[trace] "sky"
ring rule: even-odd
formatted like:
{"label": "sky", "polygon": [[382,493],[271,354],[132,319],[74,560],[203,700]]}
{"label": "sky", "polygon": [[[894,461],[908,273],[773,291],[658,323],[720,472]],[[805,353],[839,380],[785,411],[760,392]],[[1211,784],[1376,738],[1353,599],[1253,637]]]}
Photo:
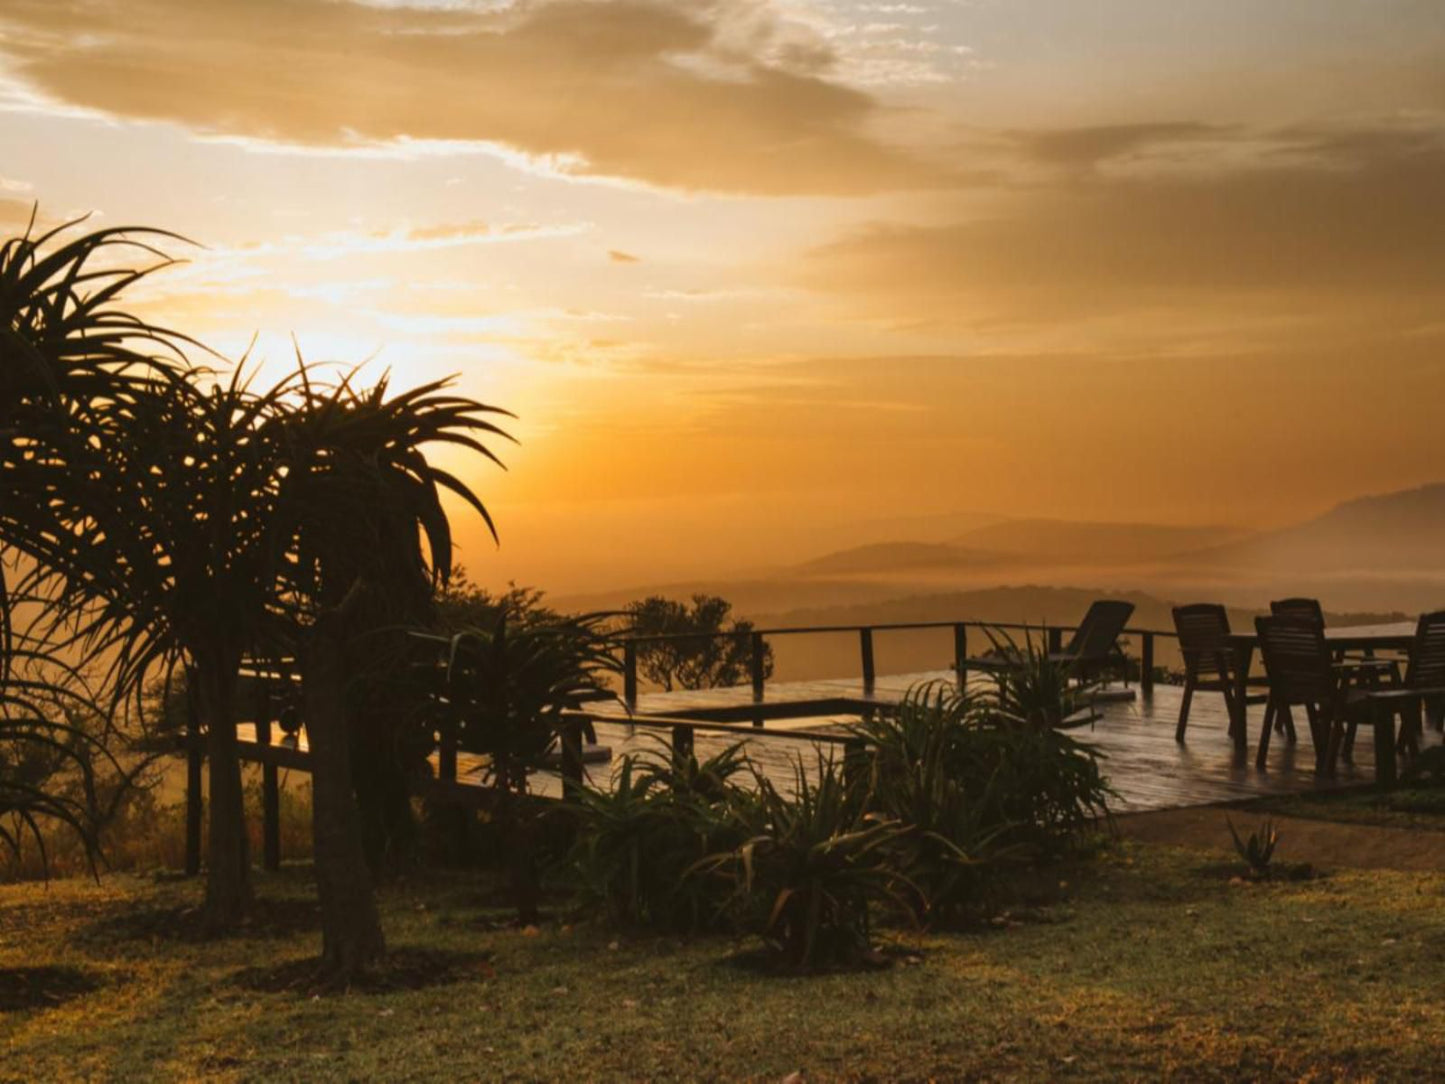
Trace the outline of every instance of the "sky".
{"label": "sky", "polygon": [[1445,479],[1438,435],[1445,392],[1445,5],[1435,0],[738,0],[0,0],[0,233],[89,213],[89,224],[162,226],[192,241],[166,244],[184,262],[148,280],[135,307],[275,376],[300,353],[405,384],[454,374],[462,391],[515,412],[506,470],[461,463],[496,517],[502,545],[459,508],[463,560],[475,580],[573,590],[761,568],[850,545],[853,523],[969,510],[1025,516],[1273,527],[1322,510],[1339,499]]}

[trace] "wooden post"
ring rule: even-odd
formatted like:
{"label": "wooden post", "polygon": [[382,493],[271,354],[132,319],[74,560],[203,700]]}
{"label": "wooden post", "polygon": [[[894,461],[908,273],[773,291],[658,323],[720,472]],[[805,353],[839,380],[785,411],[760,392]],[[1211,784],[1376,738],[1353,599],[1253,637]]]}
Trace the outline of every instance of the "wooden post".
{"label": "wooden post", "polygon": [[873,630],[868,627],[859,629],[861,662],[864,691],[870,694],[873,690],[876,678],[873,640]]}
{"label": "wooden post", "polygon": [[629,640],[624,643],[623,653],[624,669],[624,703],[629,710],[635,708],[638,694],[637,675],[637,648],[634,641]]}
{"label": "wooden post", "polygon": [[[262,761],[263,867],[272,871],[280,868],[279,782],[277,765],[269,761]],[[264,700],[261,715],[255,721],[257,745],[268,748],[272,742],[271,699],[268,695]]]}
{"label": "wooden post", "polygon": [[196,876],[200,873],[201,859],[203,807],[201,790],[202,782],[203,747],[195,701],[197,693],[194,686],[193,676],[188,670],[186,691],[187,713],[185,740],[187,764],[185,872],[187,876]]}
{"label": "wooden post", "polygon": [[868,745],[861,740],[854,739],[847,741],[844,745],[843,763],[842,767],[845,782],[852,784],[860,780],[867,767],[868,759]]}
{"label": "wooden post", "polygon": [[1052,654],[1060,653],[1062,650],[1062,638],[1063,628],[1056,626],[1049,626],[1047,629],[1047,651]]}
{"label": "wooden post", "polygon": [[967,661],[968,657],[967,634],[967,626],[962,623],[956,623],[953,627],[955,661],[954,666],[957,677],[958,687],[960,694],[966,689],[967,681]]}
{"label": "wooden post", "polygon": [[694,733],[693,728],[681,725],[675,725],[672,729],[672,755],[674,764],[679,767],[683,766],[693,754],[694,744]]}
{"label": "wooden post", "polygon": [[763,634],[754,631],[751,635],[751,661],[750,665],[753,696],[755,701],[761,701],[764,696],[764,688],[765,676],[764,672],[765,652],[765,644]]}
{"label": "wooden post", "polygon": [[[449,709],[440,722],[438,734],[438,780],[445,784],[456,784],[458,771],[458,724],[453,712]],[[460,805],[454,805],[442,822],[446,827],[448,836],[449,860],[454,863],[462,862],[467,852],[469,841],[469,820],[468,811]],[[445,802],[452,796],[453,786],[442,787]]]}
{"label": "wooden post", "polygon": [[1149,632],[1144,632],[1141,636],[1141,672],[1140,683],[1142,691],[1146,694],[1151,694],[1154,687],[1154,663],[1155,651],[1154,636]]}
{"label": "wooden post", "polygon": [[571,798],[581,789],[583,778],[582,739],[582,724],[574,719],[568,719],[563,722],[560,736],[561,746],[561,758],[560,773],[562,778],[564,797]]}

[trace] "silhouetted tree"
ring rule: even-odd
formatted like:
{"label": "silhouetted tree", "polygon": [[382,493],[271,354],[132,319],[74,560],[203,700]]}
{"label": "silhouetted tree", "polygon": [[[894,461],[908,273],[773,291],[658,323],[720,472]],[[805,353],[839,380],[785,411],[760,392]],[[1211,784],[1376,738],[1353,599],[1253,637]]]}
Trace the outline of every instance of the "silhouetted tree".
{"label": "silhouetted tree", "polygon": [[522,609],[515,594],[501,604],[487,624],[444,635],[418,634],[441,650],[446,661],[435,692],[462,749],[488,754],[487,780],[492,790],[492,813],[501,827],[519,920],[525,926],[538,920],[540,896],[537,862],[539,825],[528,787],[529,774],[542,767],[563,736],[564,713],[611,696],[608,678],[619,669],[608,629],[611,614],[593,614],[562,617],[538,608]]}
{"label": "silhouetted tree", "polygon": [[[343,985],[385,950],[372,892],[354,762],[367,758],[378,771],[376,734],[360,730],[348,711],[348,686],[362,678],[361,667],[399,677],[403,667],[389,665],[387,656],[416,643],[398,630],[430,621],[434,591],[451,576],[452,546],[450,526],[439,496],[446,489],[462,497],[492,526],[483,503],[465,483],[426,460],[425,445],[451,442],[495,461],[477,435],[505,436],[486,416],[504,411],[445,392],[445,381],[390,396],[387,380],[361,392],[345,379],[329,388],[307,382],[303,398],[285,412],[287,476],[278,511],[288,557],[281,574],[283,598],[297,613],[297,652],[302,662],[306,725],[312,742],[315,861],[323,924],[323,979]],[[404,730],[406,720],[395,720],[393,730]]]}
{"label": "silhouetted tree", "polygon": [[[669,692],[675,689],[699,689],[741,684],[750,679],[752,622],[744,620],[729,621],[732,605],[722,597],[694,594],[690,604],[655,595],[629,605],[626,612],[630,622],[629,631],[635,637],[671,637],[637,645],[638,668],[644,677]],[[774,667],[771,646],[764,646],[764,677],[771,676]]]}

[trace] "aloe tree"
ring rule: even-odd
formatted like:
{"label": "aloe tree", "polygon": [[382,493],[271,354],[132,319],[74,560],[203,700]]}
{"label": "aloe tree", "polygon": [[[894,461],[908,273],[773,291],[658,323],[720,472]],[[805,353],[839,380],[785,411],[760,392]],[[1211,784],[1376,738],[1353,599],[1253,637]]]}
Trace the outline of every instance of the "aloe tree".
{"label": "aloe tree", "polygon": [[490,515],[471,487],[427,458],[427,445],[454,445],[481,459],[498,462],[483,440],[507,436],[490,418],[505,411],[447,392],[448,382],[434,382],[393,396],[385,379],[369,390],[358,390],[349,378],[329,386],[312,383],[303,369],[301,394],[283,409],[286,478],[277,512],[278,540],[286,556],[279,573],[280,600],[295,616],[295,651],[301,661],[307,724],[313,763],[313,809],[317,879],[323,919],[323,977],[333,983],[344,983],[385,950],[365,854],[354,767],[355,755],[374,757],[378,751],[348,706],[347,687],[358,678],[358,661],[384,670],[387,652],[404,651],[411,639],[400,632],[404,626],[429,623],[435,590],[450,577],[453,560],[452,533],[440,495],[448,490],[468,503],[492,530]]}
{"label": "aloe tree", "polygon": [[[78,674],[63,661],[79,652],[100,649],[137,628],[127,617],[105,608],[103,601],[118,581],[113,568],[84,549],[88,499],[103,485],[105,458],[119,420],[175,376],[183,364],[178,348],[188,340],[115,307],[114,301],[125,290],[169,261],[152,244],[175,235],[153,230],[115,228],[67,237],[71,223],[36,235],[33,220],[26,233],[0,244],[0,739],[8,746],[0,767],[0,804],[39,837],[35,816],[46,816],[71,826],[93,849],[96,811],[91,770],[94,758],[108,755],[98,735],[72,725]],[[48,785],[59,773],[38,767],[74,768],[83,784],[80,798],[60,794]],[[11,601],[25,596],[33,619],[25,636],[16,637]],[[140,252],[156,258],[147,267],[127,267],[123,259]],[[122,680],[110,689],[111,702],[128,691]]]}

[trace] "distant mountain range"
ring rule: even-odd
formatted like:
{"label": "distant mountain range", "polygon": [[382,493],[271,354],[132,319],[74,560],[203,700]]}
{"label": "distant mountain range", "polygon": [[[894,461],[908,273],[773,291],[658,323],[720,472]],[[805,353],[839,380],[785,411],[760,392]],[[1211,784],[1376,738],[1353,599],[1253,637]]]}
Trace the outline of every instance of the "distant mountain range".
{"label": "distant mountain range", "polygon": [[1179,556],[1180,563],[1192,563],[1200,567],[1230,568],[1250,571],[1329,574],[1353,573],[1370,576],[1445,576],[1445,482],[1348,501],[1315,518],[1295,526],[1251,536]]}
{"label": "distant mountain range", "polygon": [[[730,598],[738,615],[804,623],[853,608],[858,622],[976,617],[997,620],[1064,620],[1085,596],[1102,592],[1146,591],[1153,600],[1217,600],[1249,608],[1289,594],[1315,594],[1336,610],[1417,612],[1445,604],[1445,482],[1351,500],[1305,522],[1276,530],[1252,532],[1232,527],[1000,518],[971,513],[899,524],[918,536],[880,541],[880,523],[854,533],[855,544],[788,567],[742,578],[638,586],[555,600],[568,609],[608,608],[651,594],[684,597],[698,590]],[[1043,596],[1002,592],[985,599],[976,593],[1004,585],[1029,586],[1031,590],[1077,589],[1081,592],[1040,613]],[[956,607],[996,604],[1001,608],[988,614],[961,612]]]}
{"label": "distant mountain range", "polygon": [[836,551],[800,564],[794,571],[802,576],[870,576],[922,570],[1012,570],[1018,572],[1060,567],[1102,569],[1147,566],[1156,573],[1166,569],[1185,577],[1233,572],[1290,576],[1355,574],[1366,577],[1445,576],[1445,482],[1399,492],[1350,500],[1307,522],[1277,530],[1256,533],[1225,526],[1183,526],[1032,519],[1006,520],[977,527],[945,542],[899,542],[870,544]]}

